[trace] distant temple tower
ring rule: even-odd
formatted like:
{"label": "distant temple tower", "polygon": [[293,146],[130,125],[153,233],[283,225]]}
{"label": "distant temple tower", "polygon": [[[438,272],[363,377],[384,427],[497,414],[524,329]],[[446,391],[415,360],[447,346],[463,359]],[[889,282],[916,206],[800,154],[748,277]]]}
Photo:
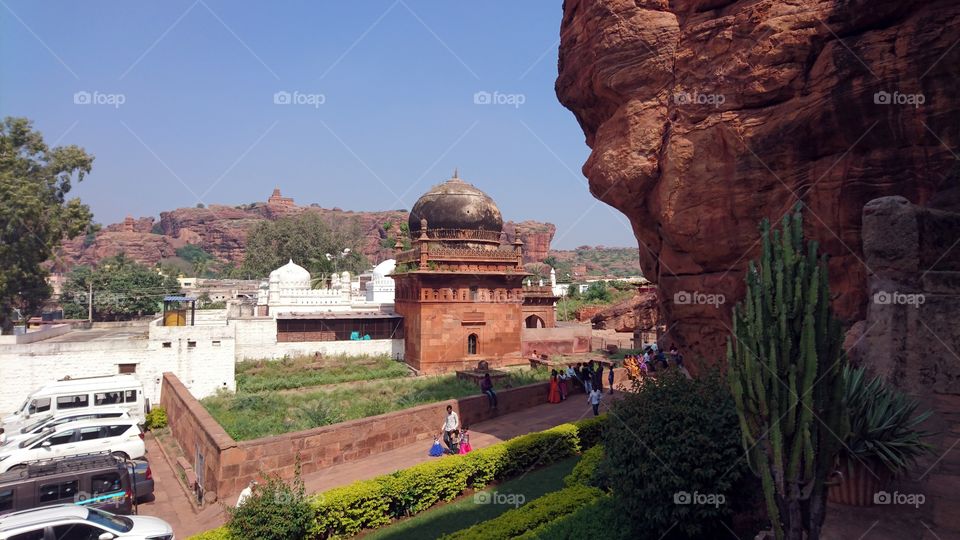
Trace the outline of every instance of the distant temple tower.
{"label": "distant temple tower", "polygon": [[395,281],[395,311],[404,318],[405,361],[425,374],[475,367],[480,360],[485,360],[493,367],[520,361],[524,295],[522,282],[529,274],[523,268],[522,243],[518,238],[511,244],[501,245],[503,221],[500,211],[490,197],[472,185],[460,180],[455,172],[454,177],[430,189],[413,205],[408,224],[413,249],[398,253],[393,277]]}
{"label": "distant temple tower", "polygon": [[285,197],[282,196],[279,187],[276,187],[273,191],[272,195],[267,199],[267,204],[271,206],[277,206],[287,208],[295,206],[293,198]]}

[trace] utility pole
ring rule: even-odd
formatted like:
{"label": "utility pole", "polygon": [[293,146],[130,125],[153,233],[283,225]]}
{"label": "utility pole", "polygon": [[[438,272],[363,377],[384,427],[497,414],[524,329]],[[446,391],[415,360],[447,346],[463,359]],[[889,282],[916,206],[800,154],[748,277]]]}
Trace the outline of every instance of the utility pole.
{"label": "utility pole", "polygon": [[92,283],[88,283],[88,322],[92,323],[93,308],[92,305],[93,294]]}

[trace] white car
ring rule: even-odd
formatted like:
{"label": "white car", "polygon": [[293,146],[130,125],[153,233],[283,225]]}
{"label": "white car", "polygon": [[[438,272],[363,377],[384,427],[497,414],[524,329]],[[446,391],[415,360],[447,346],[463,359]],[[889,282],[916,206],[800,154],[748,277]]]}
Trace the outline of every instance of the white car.
{"label": "white car", "polygon": [[127,409],[118,408],[106,408],[94,411],[79,411],[62,413],[54,415],[46,415],[32,419],[34,421],[19,429],[8,432],[0,433],[0,445],[22,441],[40,433],[45,429],[66,423],[87,420],[92,420],[110,418],[130,418]]}
{"label": "white car", "polygon": [[173,528],[161,519],[149,516],[120,516],[88,507],[69,504],[46,507],[7,514],[0,518],[0,540],[42,540],[46,539],[67,540],[174,540]]}
{"label": "white car", "polygon": [[143,439],[143,432],[135,418],[117,418],[113,419],[89,420],[67,423],[47,429],[31,438],[12,444],[0,447],[0,474],[17,467],[24,467],[27,462],[95,452],[110,452],[123,458],[132,459],[144,458],[145,446]]}

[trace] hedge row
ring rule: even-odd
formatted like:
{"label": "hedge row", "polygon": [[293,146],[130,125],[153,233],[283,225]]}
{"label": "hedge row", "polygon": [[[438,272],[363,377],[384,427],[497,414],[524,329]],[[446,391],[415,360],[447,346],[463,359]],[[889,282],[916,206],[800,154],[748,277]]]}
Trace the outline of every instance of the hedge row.
{"label": "hedge row", "polygon": [[[524,435],[485,448],[477,449],[463,456],[449,456],[426,462],[389,474],[326,491],[313,497],[311,504],[316,512],[316,520],[310,535],[316,538],[337,538],[353,536],[362,530],[382,526],[394,520],[419,513],[439,502],[453,500],[469,488],[481,489],[494,480],[504,480],[532,469],[556,462],[579,453],[597,443],[605,415],[573,423],[562,424],[548,430]],[[193,540],[230,540],[221,527],[193,537]]]}
{"label": "hedge row", "polygon": [[593,485],[596,487],[603,487],[597,485],[593,482],[596,471],[602,460],[604,455],[604,449],[602,444],[598,444],[583,453],[580,459],[569,475],[564,478],[564,485],[568,487],[578,484],[585,485]]}
{"label": "hedge row", "polygon": [[581,540],[585,538],[596,538],[603,537],[610,540],[622,537],[617,528],[610,495],[603,495],[569,513],[524,534],[518,537],[518,540],[533,540],[537,539],[552,540]]}
{"label": "hedge row", "polygon": [[[575,485],[565,489],[547,494],[517,508],[508,511],[495,518],[443,537],[444,540],[492,540],[520,538],[539,538],[539,532],[557,520],[569,515],[601,498],[604,494],[599,489],[582,485]],[[601,531],[593,531],[593,534],[583,537],[602,536]]]}

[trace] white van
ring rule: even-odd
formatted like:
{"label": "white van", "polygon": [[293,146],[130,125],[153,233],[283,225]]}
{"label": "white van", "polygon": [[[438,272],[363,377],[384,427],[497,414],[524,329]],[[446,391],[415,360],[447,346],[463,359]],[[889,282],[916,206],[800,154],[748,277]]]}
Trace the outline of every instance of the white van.
{"label": "white van", "polygon": [[133,375],[114,375],[110,376],[69,379],[47,384],[31,393],[15,413],[3,419],[3,431],[10,431],[21,428],[34,415],[54,415],[70,412],[80,412],[93,411],[103,408],[121,408],[126,410],[131,418],[136,418],[142,423],[145,417],[146,405],[142,384]]}

